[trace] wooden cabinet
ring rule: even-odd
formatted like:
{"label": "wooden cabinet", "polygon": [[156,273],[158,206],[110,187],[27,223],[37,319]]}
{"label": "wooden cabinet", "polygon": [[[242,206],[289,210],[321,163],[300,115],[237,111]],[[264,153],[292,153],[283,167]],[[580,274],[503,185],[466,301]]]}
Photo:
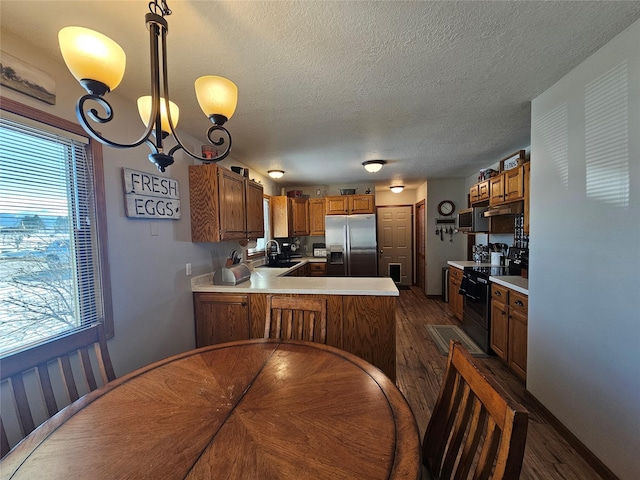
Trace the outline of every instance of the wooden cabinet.
{"label": "wooden cabinet", "polygon": [[482,202],[489,200],[490,186],[489,180],[485,180],[481,182],[474,185],[470,188],[470,200],[471,204]]}
{"label": "wooden cabinet", "polygon": [[315,198],[309,200],[309,218],[310,236],[325,236],[325,208],[326,202],[324,198]]}
{"label": "wooden cabinet", "polygon": [[509,333],[508,356],[508,364],[511,368],[522,380],[526,380],[527,358],[528,322],[528,297],[518,292],[509,290]]}
{"label": "wooden cabinet", "polygon": [[273,196],[271,200],[272,221],[273,233],[273,238],[281,238],[297,236],[308,236],[310,233],[309,216],[309,200],[302,198],[292,198],[284,196]]}
{"label": "wooden cabinet", "polygon": [[[327,344],[354,354],[378,367],[394,382],[396,377],[396,307],[397,297],[389,296],[293,295],[302,297],[325,299],[327,303]],[[266,293],[236,294],[194,292],[196,332],[196,343],[198,347],[227,341],[263,337],[266,314]]]}
{"label": "wooden cabinet", "polygon": [[250,338],[250,308],[248,295],[241,294],[197,293],[194,297],[194,302],[196,333],[196,348],[214,344]]}
{"label": "wooden cabinet", "polygon": [[523,200],[528,193],[525,189],[524,170],[524,165],[505,171],[489,180],[489,189],[488,196],[490,205],[496,205]]}
{"label": "wooden cabinet", "polygon": [[326,274],[326,263],[322,262],[313,262],[308,264],[309,266],[309,276],[314,277],[318,277],[325,276]]}
{"label": "wooden cabinet", "polygon": [[449,307],[458,320],[462,321],[463,311],[463,296],[458,293],[459,291],[462,279],[463,271],[460,269],[450,266],[449,271]]}
{"label": "wooden cabinet", "polygon": [[261,238],[264,234],[262,195],[263,189],[261,185],[231,171],[213,164],[189,166],[189,185],[192,242],[217,242],[229,240],[239,240]]}
{"label": "wooden cabinet", "polygon": [[504,203],[504,193],[505,195],[504,186],[504,176],[501,174],[494,177],[490,178],[489,183],[489,205],[495,205]]}
{"label": "wooden cabinet", "polygon": [[369,214],[375,212],[375,208],[374,195],[362,194],[364,195],[352,195],[330,196],[325,198],[326,204],[326,215],[338,215],[361,214]]}
{"label": "wooden cabinet", "polygon": [[310,267],[309,263],[305,263],[305,264],[300,266],[296,268],[286,275],[287,276],[292,276],[305,277],[310,276]]}
{"label": "wooden cabinet", "polygon": [[504,172],[504,190],[505,202],[510,202],[522,200],[524,199],[524,165],[520,166]]}
{"label": "wooden cabinet", "polygon": [[528,296],[514,290],[492,283],[491,290],[491,348],[511,369],[521,380],[526,380],[528,324]]}
{"label": "wooden cabinet", "polygon": [[263,196],[263,185],[245,178],[246,182],[245,186],[246,198],[246,218],[247,223],[246,227],[248,238],[260,238],[264,237],[264,219]]}
{"label": "wooden cabinet", "polygon": [[508,348],[508,289],[492,282],[491,291],[491,347],[495,354],[504,361],[507,362]]}
{"label": "wooden cabinet", "polygon": [[525,234],[528,235],[530,234],[529,220],[530,204],[530,196],[529,192],[530,186],[530,162],[528,162],[523,165],[523,172],[524,196],[524,218],[523,229]]}
{"label": "wooden cabinet", "polygon": [[322,262],[309,262],[296,268],[286,275],[287,276],[314,277],[325,276],[326,272],[326,263]]}

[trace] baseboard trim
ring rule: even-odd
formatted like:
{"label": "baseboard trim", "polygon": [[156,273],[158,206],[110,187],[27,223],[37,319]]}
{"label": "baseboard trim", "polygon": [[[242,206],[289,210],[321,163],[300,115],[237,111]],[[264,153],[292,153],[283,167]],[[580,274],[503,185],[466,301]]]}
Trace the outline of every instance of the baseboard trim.
{"label": "baseboard trim", "polygon": [[526,400],[534,404],[546,421],[554,427],[560,434],[577,452],[604,480],[621,480],[587,447],[561,422],[526,388],[524,393]]}

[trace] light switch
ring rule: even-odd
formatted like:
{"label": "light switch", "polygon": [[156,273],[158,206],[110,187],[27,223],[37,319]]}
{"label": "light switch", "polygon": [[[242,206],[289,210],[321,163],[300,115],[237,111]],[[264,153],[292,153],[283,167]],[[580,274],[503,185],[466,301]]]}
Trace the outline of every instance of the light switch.
{"label": "light switch", "polygon": [[151,220],[150,225],[151,236],[158,236],[158,222],[156,221],[152,221]]}
{"label": "light switch", "polygon": [[192,272],[191,267],[191,263],[186,263],[186,269],[185,267],[186,275],[189,276],[190,276]]}

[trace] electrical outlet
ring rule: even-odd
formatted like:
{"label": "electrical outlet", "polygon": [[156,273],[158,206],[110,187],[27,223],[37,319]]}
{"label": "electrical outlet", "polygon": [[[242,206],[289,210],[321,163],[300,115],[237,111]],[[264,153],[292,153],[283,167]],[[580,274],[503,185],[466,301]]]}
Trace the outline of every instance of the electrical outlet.
{"label": "electrical outlet", "polygon": [[185,268],[187,277],[188,276],[190,276],[192,272],[191,267],[191,263],[186,263],[186,268]]}

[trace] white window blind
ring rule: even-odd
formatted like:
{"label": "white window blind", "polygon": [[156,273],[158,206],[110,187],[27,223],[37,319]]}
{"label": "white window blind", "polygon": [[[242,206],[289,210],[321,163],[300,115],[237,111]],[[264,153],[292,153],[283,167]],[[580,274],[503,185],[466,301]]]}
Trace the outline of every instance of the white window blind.
{"label": "white window blind", "polygon": [[96,217],[92,167],[86,141],[63,131],[57,132],[48,125],[45,129],[8,118],[0,118],[0,352],[22,348],[94,321],[103,320],[104,314]]}

